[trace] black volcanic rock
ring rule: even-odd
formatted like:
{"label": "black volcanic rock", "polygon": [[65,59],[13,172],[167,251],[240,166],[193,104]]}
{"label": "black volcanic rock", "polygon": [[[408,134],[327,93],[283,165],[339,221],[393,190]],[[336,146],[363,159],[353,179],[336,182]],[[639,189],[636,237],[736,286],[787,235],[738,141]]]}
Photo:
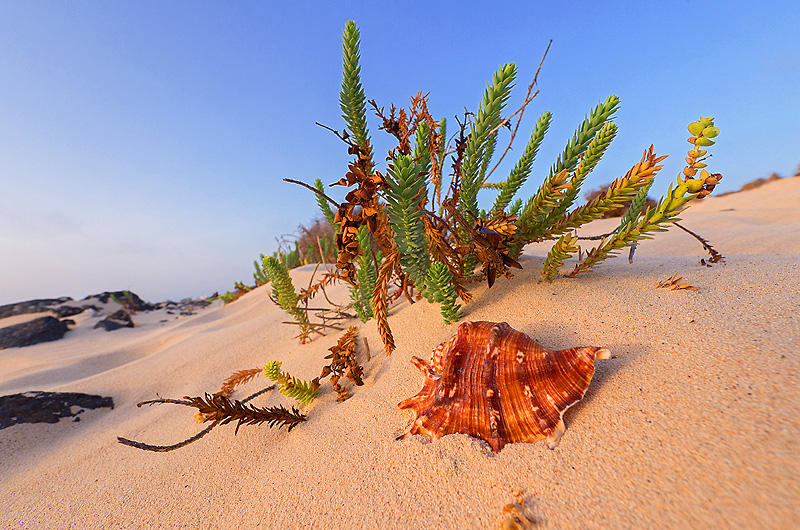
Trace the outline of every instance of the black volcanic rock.
{"label": "black volcanic rock", "polygon": [[44,342],[57,340],[62,338],[68,330],[67,323],[50,316],[45,316],[28,322],[0,328],[0,349],[15,347],[22,347]]}
{"label": "black volcanic rock", "polygon": [[[102,293],[88,296],[82,300],[96,299],[100,302],[105,304],[110,300],[112,295],[118,300],[121,301],[127,300],[126,291],[120,291],[110,292],[106,291]],[[132,292],[128,291],[129,296],[135,310],[136,311],[150,311],[156,309],[155,305],[144,302],[138,295]]]}
{"label": "black volcanic rock", "polygon": [[61,319],[67,317],[73,316],[81,313],[91,306],[87,306],[79,307],[63,305],[52,310],[55,312],[57,318]]}
{"label": "black volcanic rock", "polygon": [[119,329],[123,327],[134,327],[134,323],[129,313],[121,309],[95,324],[94,329],[102,328],[107,331],[111,331]]}
{"label": "black volcanic rock", "polygon": [[[60,393],[34,391],[18,394],[0,396],[0,429],[23,423],[56,423],[63,417],[74,417],[74,421],[80,421],[78,415],[86,409],[94,409],[104,407],[113,408],[113,398],[79,393]],[[73,407],[80,409],[74,411]]]}
{"label": "black volcanic rock", "polygon": [[12,316],[23,314],[42,312],[50,310],[54,310],[54,306],[60,306],[73,299],[69,297],[63,297],[55,299],[37,299],[14,303],[0,306],[0,319]]}

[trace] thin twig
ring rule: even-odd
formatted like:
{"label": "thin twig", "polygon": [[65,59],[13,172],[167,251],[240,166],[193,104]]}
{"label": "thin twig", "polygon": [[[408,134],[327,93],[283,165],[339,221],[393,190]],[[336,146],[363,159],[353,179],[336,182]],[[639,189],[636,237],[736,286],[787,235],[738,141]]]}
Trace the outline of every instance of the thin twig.
{"label": "thin twig", "polygon": [[370,361],[371,357],[371,355],[369,345],[366,337],[363,337],[363,341],[365,346],[367,361]]}
{"label": "thin twig", "polygon": [[714,263],[725,258],[717,251],[713,248],[707,240],[695,233],[676,222],[673,223],[673,224],[691,235],[697,239],[701,243],[704,248],[711,256],[710,262]]}
{"label": "thin twig", "polygon": [[303,311],[332,311],[336,309],[326,308],[313,308],[299,307],[294,308]]}
{"label": "thin twig", "polygon": [[[339,330],[343,329],[333,325],[329,325],[320,323],[300,323],[292,321],[285,321],[280,323],[295,325],[305,325],[313,328],[316,327],[330,328]],[[311,330],[316,332],[322,334],[318,331],[313,329]]]}
{"label": "thin twig", "polygon": [[608,233],[595,236],[578,236],[577,238],[580,240],[600,240],[604,239],[609,236],[613,235],[617,231],[616,229],[613,231]]}
{"label": "thin twig", "polygon": [[335,304],[328,298],[326,290],[324,285],[322,285],[321,288],[324,298],[333,306],[337,306],[338,308],[337,304]]}
{"label": "thin twig", "polygon": [[674,290],[699,290],[699,288],[688,283],[679,284],[684,277],[678,277],[678,273],[675,273],[672,277],[668,278],[657,283],[655,287],[658,288],[662,288]]}
{"label": "thin twig", "polygon": [[339,204],[324,193],[314,187],[300,181],[294,180],[295,179],[284,178],[283,180],[287,182],[294,183],[303,186],[324,198],[334,205],[338,210]]}
{"label": "thin twig", "polygon": [[501,162],[511,148],[516,134],[520,125],[525,108],[538,94],[538,90],[531,96],[532,87],[536,84],[540,70],[552,43],[552,38],[548,44],[547,48],[544,53],[536,72],[532,82],[529,86],[525,99],[521,107],[513,114],[507,118],[502,120],[496,127],[489,132],[489,136],[494,133],[502,127],[508,124],[513,117],[519,113],[519,116],[508,145],[505,151],[494,166],[485,177],[482,184],[485,184],[491,175]]}
{"label": "thin twig", "polygon": [[315,122],[316,125],[321,127],[333,133],[341,140],[347,144],[351,146],[354,145],[349,141],[348,141],[346,136],[342,133],[340,133],[336,130],[330,127],[325,125],[318,122]]}
{"label": "thin twig", "polygon": [[[313,283],[313,281],[320,264],[316,263],[314,270],[309,280],[309,283],[306,292],[309,292]],[[303,300],[304,307],[306,312],[305,316],[307,321],[309,320],[307,312],[309,300],[306,296]],[[301,336],[304,343],[307,336]]]}
{"label": "thin twig", "polygon": [[328,256],[323,255],[323,249],[321,244],[321,240],[319,236],[317,236],[316,239],[318,247],[320,252],[321,258],[321,260],[325,266],[326,273],[330,275],[333,273],[326,262],[326,257]]}
{"label": "thin twig", "polygon": [[192,406],[192,402],[185,400],[179,400],[167,398],[163,398],[159,397],[159,398],[152,400],[145,401],[137,403],[137,407],[141,408],[143,405],[162,404],[164,403],[177,404],[188,406]]}

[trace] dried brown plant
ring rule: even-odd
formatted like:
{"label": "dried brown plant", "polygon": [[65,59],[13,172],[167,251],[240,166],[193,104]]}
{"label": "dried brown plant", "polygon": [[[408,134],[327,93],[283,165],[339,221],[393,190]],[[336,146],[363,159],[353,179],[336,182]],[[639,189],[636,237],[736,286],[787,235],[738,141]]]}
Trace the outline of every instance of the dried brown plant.
{"label": "dried brown plant", "polygon": [[225,380],[220,389],[216,394],[227,396],[229,396],[239,387],[249,382],[262,373],[262,368],[252,368],[238,371],[234,373]]}
{"label": "dried brown plant", "polygon": [[307,418],[294,407],[290,411],[281,405],[271,407],[257,407],[236,400],[232,400],[222,395],[206,393],[204,397],[186,397],[187,405],[195,407],[208,419],[204,421],[217,421],[223,425],[233,421],[237,422],[235,433],[240,426],[264,423],[268,423],[270,427],[276,426],[280,427],[287,426],[289,432]]}
{"label": "dried brown plant", "polygon": [[340,271],[341,278],[353,285],[357,285],[356,272],[353,260],[362,254],[358,239],[358,227],[367,226],[384,252],[389,253],[394,246],[389,236],[390,228],[379,226],[386,221],[379,213],[384,209],[378,201],[377,192],[386,188],[386,183],[380,172],[374,172],[370,144],[356,145],[351,143],[348,152],[357,158],[349,164],[346,176],[338,181],[337,185],[348,186],[358,185],[348,193],[335,214],[334,223],[339,226],[339,232],[336,237],[337,254],[337,267]]}
{"label": "dried brown plant", "polygon": [[351,326],[332,348],[328,349],[331,353],[324,359],[331,359],[330,364],[324,367],[320,376],[311,382],[318,388],[320,379],[330,376],[329,381],[338,395],[337,401],[343,401],[349,398],[350,394],[339,382],[341,377],[345,377],[357,386],[363,386],[363,369],[358,363],[355,357],[355,348],[358,332],[358,327]]}
{"label": "dried brown plant", "polygon": [[674,225],[684,231],[691,235],[699,241],[710,256],[706,262],[705,258],[700,260],[701,264],[708,267],[712,267],[713,264],[724,261],[724,256],[711,246],[710,242],[704,238],[675,221]]}
{"label": "dried brown plant", "polygon": [[163,398],[141,402],[136,406],[170,403],[197,408],[199,412],[194,416],[206,418],[202,421],[211,421],[210,425],[195,435],[175,444],[169,445],[152,445],[124,438],[118,436],[119,443],[144,450],[158,452],[166,452],[178,449],[198,440],[207,434],[217,426],[236,420],[240,422],[237,426],[243,424],[269,423],[270,427],[276,424],[280,427],[286,425],[291,429],[307,418],[294,408],[290,411],[282,407],[259,408],[246,405],[246,403],[268,391],[275,389],[275,384],[257,392],[239,401],[232,401],[225,396],[217,394],[194,398],[187,397],[182,400]]}
{"label": "dried brown plant", "polygon": [[658,282],[655,287],[658,288],[662,288],[674,290],[699,290],[699,288],[688,283],[680,283],[683,279],[683,277],[678,277],[678,273],[676,273],[671,277],[666,279]]}
{"label": "dried brown plant", "polygon": [[443,207],[457,224],[469,234],[471,241],[468,245],[459,245],[454,249],[457,254],[473,254],[483,265],[483,272],[490,288],[493,285],[496,277],[508,273],[507,267],[522,268],[518,262],[509,256],[508,249],[516,227],[513,223],[517,216],[504,215],[487,222],[480,218],[475,219],[475,223],[469,223],[454,206],[452,200],[446,199],[443,203]]}
{"label": "dried brown plant", "polygon": [[384,344],[385,350],[387,355],[391,355],[395,348],[395,342],[388,321],[388,288],[391,277],[399,265],[400,253],[395,251],[385,258],[379,269],[376,287],[373,293],[372,300],[373,313],[376,320],[378,330]]}

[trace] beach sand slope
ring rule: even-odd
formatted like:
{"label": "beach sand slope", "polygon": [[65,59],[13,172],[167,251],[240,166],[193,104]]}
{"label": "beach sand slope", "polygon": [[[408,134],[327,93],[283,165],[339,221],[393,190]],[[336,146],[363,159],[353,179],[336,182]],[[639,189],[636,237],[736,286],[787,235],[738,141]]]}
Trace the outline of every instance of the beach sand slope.
{"label": "beach sand slope", "polygon": [[[235,303],[164,325],[141,326],[107,334],[73,331],[60,341],[0,352],[0,395],[36,390],[90,393],[113,397],[115,408],[86,411],[78,422],[15,425],[0,432],[0,528],[38,528],[493,528],[503,520],[503,507],[512,502],[541,528],[800,528],[800,295],[800,179],[783,179],[750,191],[702,201],[685,212],[682,224],[706,237],[726,260],[710,268],[699,265],[706,252],[691,236],[674,228],[639,246],[633,265],[625,255],[602,264],[592,273],[541,284],[538,273],[548,246],[528,246],[513,279],[498,279],[493,289],[473,284],[474,301],[464,307],[467,320],[505,321],[545,345],[557,349],[586,345],[606,346],[614,357],[596,363],[597,371],[584,399],[565,414],[566,431],[555,451],[540,443],[510,444],[494,455],[486,442],[463,435],[450,435],[431,443],[424,435],[396,441],[409,427],[413,415],[395,406],[421,389],[422,376],[409,361],[413,355],[428,359],[431,349],[454,334],[457,325],[444,325],[435,304],[400,302],[389,311],[398,350],[386,357],[373,320],[360,328],[358,356],[365,368],[365,385],[351,389],[352,398],[340,404],[326,381],[316,402],[303,409],[309,419],[291,431],[260,426],[220,426],[199,441],[171,453],[151,453],[120,445],[117,436],[158,444],[172,444],[199,431],[189,408],[166,404],[137,408],[136,403],[157,396],[177,398],[216,391],[230,373],[278,359],[291,374],[307,380],[318,375],[340,331],[301,346],[293,337],[298,331],[268,299],[268,286],[254,290]],[[699,291],[658,290],[654,284],[677,273]],[[274,391],[254,400],[256,405],[295,404]],[[585,235],[612,230],[619,221],[611,218],[588,226]],[[260,376],[233,395],[243,397],[267,385]],[[293,271],[297,286],[307,284],[312,269],[306,267]],[[328,292],[332,298],[348,299],[347,288],[339,285]],[[373,356],[366,362],[362,338],[368,339]]]}

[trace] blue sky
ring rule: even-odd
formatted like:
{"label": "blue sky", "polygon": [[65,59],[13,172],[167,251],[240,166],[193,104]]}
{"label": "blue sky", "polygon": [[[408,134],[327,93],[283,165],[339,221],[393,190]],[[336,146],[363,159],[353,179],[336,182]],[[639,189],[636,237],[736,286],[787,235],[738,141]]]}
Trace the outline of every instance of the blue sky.
{"label": "blue sky", "polygon": [[[430,92],[430,111],[454,125],[453,116],[477,108],[486,82],[501,63],[516,62],[518,78],[508,109],[517,109],[550,38],[553,43],[538,80],[539,95],[529,106],[518,137],[525,141],[540,113],[551,110],[554,120],[521,196],[532,195],[581,120],[596,103],[614,93],[621,98],[617,138],[586,184],[586,190],[608,183],[628,169],[652,142],[658,154],[670,155],[650,195],[660,196],[682,168],[689,121],[712,115],[721,131],[709,166],[724,175],[720,191],[736,190],[747,181],[774,173],[790,176],[800,162],[800,11],[794,2],[477,2],[11,2],[0,0],[0,304],[37,297],[82,296],[104,290],[131,289],[150,301],[204,295],[233,288],[233,281],[252,282],[253,260],[277,249],[276,238],[310,222],[318,213],[311,193],[281,178],[332,183],[343,175],[349,158],[340,141],[313,123],[317,121],[341,130],[338,92],[341,79],[341,33],[346,21],[355,19],[361,31],[362,79],[367,96],[383,106],[405,106],[416,91]],[[391,147],[373,119],[370,123],[378,154]],[[521,144],[498,171],[507,175]],[[340,200],[344,190],[334,188],[330,194]]]}

